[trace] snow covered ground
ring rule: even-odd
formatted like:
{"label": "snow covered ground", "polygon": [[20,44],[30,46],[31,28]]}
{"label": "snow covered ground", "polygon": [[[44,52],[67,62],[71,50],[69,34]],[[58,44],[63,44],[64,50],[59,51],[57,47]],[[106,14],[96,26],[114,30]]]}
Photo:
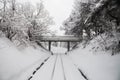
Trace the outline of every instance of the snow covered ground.
{"label": "snow covered ground", "polygon": [[50,54],[40,51],[42,52],[39,51],[41,50],[37,50],[31,47],[28,47],[28,50],[27,48],[21,52],[6,38],[0,38],[0,80],[26,80],[24,76],[24,79],[19,79],[20,75],[21,76],[27,72],[26,76],[25,74],[26,77],[30,76],[31,72],[33,71],[30,71],[38,65],[38,63],[42,63],[42,61],[50,56]]}
{"label": "snow covered ground", "polygon": [[67,48],[62,47],[58,47],[52,46],[51,51],[55,54],[65,54],[67,52]]}
{"label": "snow covered ground", "polygon": [[[111,55],[112,51],[110,50],[105,50],[105,46],[109,47],[113,47],[113,45],[116,45],[115,42],[116,39],[114,37],[110,38],[112,37],[106,37],[105,35],[101,35],[103,36],[103,38],[102,40],[100,36],[99,36],[94,39],[88,44],[87,45],[84,49],[80,43],[79,47],[72,51],[68,53],[69,58],[70,58],[77,67],[82,70],[82,72],[86,75],[89,80],[120,80],[120,55],[119,53],[113,56]],[[103,40],[104,38],[105,40],[105,41]]]}
{"label": "snow covered ground", "polygon": [[55,55],[50,55],[50,53],[42,49],[37,47],[35,48],[31,46],[30,46],[25,49],[21,51],[16,48],[8,39],[4,38],[0,38],[0,80],[41,80],[120,80],[120,54],[119,54],[112,56],[107,52],[99,50],[93,53],[91,48],[95,47],[91,44],[89,44],[86,48],[80,47],[72,51],[67,53],[67,55],[65,55],[65,53],[67,50],[66,48],[58,47],[53,47],[52,45],[52,51],[54,54]]}
{"label": "snow covered ground", "polygon": [[[26,50],[19,51],[8,39],[4,38],[0,38],[0,71],[0,80],[40,80],[38,79],[47,80],[67,80],[67,79],[71,80],[75,79],[76,80],[80,80],[78,79],[84,80],[84,79],[79,72],[71,62],[67,56],[62,53],[65,53],[67,49],[59,47],[58,48],[52,47],[53,52],[54,50],[55,55],[51,56],[51,55],[47,53],[41,52],[41,50],[35,49],[32,47],[31,46],[25,49]],[[47,59],[49,60],[44,60]]]}
{"label": "snow covered ground", "polygon": [[32,78],[31,80],[40,80],[38,79],[47,80],[85,80],[78,70],[77,69],[71,62],[71,60],[69,60],[68,56],[62,55],[55,55],[51,57],[45,64],[46,65],[42,65],[44,66],[39,70],[37,72]]}
{"label": "snow covered ground", "polygon": [[120,80],[120,61],[119,63],[120,59],[120,54],[118,55],[113,56],[106,54],[98,54],[94,55],[96,54],[92,54],[89,52],[85,51],[81,49],[80,51],[80,49],[77,51],[71,52],[71,55],[69,52],[69,57],[77,67],[81,69],[86,76],[87,76],[89,80]]}

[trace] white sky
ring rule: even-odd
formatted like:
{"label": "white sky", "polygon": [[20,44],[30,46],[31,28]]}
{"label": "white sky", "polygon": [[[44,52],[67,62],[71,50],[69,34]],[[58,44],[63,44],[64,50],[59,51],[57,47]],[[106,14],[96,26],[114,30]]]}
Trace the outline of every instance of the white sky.
{"label": "white sky", "polygon": [[[51,30],[56,30],[56,31],[58,35],[62,35],[63,33],[64,32],[59,30],[61,29],[59,29],[63,22],[67,17],[69,17],[70,14],[72,9],[73,1],[74,0],[43,0],[45,7],[49,12],[51,17],[53,17],[54,22],[55,20],[55,25],[50,26],[51,28]],[[23,2],[26,1],[31,1],[33,4],[38,2],[41,0],[23,0],[25,1],[21,0],[19,0]]]}
{"label": "white sky", "polygon": [[45,2],[44,3],[46,8],[50,13],[51,16],[54,17],[54,22],[55,20],[56,25],[53,26],[52,29],[57,30],[58,34],[58,35],[62,35],[63,33],[64,32],[60,31],[59,27],[60,29],[60,25],[61,27],[63,22],[67,17],[69,17],[70,14],[72,9],[73,1],[74,0],[44,0]]}

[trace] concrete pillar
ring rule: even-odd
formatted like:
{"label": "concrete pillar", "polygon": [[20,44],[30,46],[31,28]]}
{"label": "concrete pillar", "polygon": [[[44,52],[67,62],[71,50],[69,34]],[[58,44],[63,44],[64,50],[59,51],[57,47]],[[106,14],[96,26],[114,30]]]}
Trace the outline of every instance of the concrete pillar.
{"label": "concrete pillar", "polygon": [[49,51],[51,51],[51,41],[49,41]]}
{"label": "concrete pillar", "polygon": [[70,44],[69,40],[67,45],[68,51],[70,51]]}

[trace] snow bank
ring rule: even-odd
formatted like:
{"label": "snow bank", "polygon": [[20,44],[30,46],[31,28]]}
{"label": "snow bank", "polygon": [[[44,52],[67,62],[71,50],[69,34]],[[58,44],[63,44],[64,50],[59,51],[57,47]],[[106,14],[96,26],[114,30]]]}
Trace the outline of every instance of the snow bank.
{"label": "snow bank", "polygon": [[84,49],[86,51],[92,52],[92,54],[95,53],[93,54],[97,54],[101,53],[99,54],[103,53],[106,54],[107,53],[111,55],[112,54],[118,54],[120,50],[119,49],[118,47],[120,39],[120,33],[115,34],[118,36],[116,37],[113,35],[107,34],[103,34],[96,37],[90,41],[86,42],[84,41],[78,45],[76,47],[73,51],[75,50],[79,50],[79,48]]}
{"label": "snow bank", "polygon": [[13,80],[13,79],[17,80],[18,76],[22,75],[26,71],[31,68],[36,64],[46,58],[50,56],[50,54],[46,54],[43,52],[37,49],[32,48],[34,47],[29,47],[24,50],[21,51],[21,52],[6,38],[0,38],[0,80]]}
{"label": "snow bank", "polygon": [[113,43],[117,41],[116,40],[114,37],[107,37],[103,36],[103,38],[104,38],[106,42],[104,42],[104,40],[99,36],[97,37],[91,41],[90,42],[85,48],[81,47],[84,45],[80,44],[79,47],[74,50],[68,53],[68,54],[70,58],[77,67],[82,70],[84,74],[88,77],[89,80],[120,80],[120,54],[117,54],[113,56],[111,56],[111,50],[107,50],[107,52],[104,48],[104,46],[111,47],[109,46],[117,45]]}

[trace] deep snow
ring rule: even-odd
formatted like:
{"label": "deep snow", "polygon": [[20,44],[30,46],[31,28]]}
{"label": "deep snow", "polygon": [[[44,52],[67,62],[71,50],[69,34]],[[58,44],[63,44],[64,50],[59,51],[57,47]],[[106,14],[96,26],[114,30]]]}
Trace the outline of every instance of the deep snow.
{"label": "deep snow", "polygon": [[[114,48],[116,45],[117,39],[115,37],[111,37],[104,34],[100,36],[98,36],[96,37],[87,44],[86,47],[82,47],[84,46],[81,44],[78,45],[78,48],[75,49],[68,53],[69,58],[70,58],[77,67],[82,70],[84,74],[88,77],[89,80],[120,80],[120,55],[118,52],[116,55],[112,55],[111,56],[112,52],[111,48]],[[105,50],[105,47],[112,47],[108,50]]]}
{"label": "deep snow", "polygon": [[[4,38],[0,38],[0,80],[19,80],[19,77],[23,75],[26,71],[27,72],[26,76],[29,75],[30,77],[29,73],[31,74],[31,72],[29,72],[34,67],[35,69],[36,64],[37,66],[39,62],[40,63],[45,59],[50,56],[50,54],[43,52],[39,50],[32,48],[34,47],[29,47],[24,50],[21,53],[15,46],[15,45],[6,38],[2,37]],[[26,78],[22,79],[25,80],[25,79]]]}
{"label": "deep snow", "polygon": [[77,67],[81,69],[86,76],[87,76],[89,80],[120,80],[120,61],[119,63],[120,59],[120,54],[118,55],[112,56],[108,54],[98,54],[94,55],[96,54],[91,54],[89,50],[88,53],[86,50],[85,52],[82,48],[80,51],[80,49],[77,51],[71,52],[71,55],[69,52],[69,57]]}
{"label": "deep snow", "polygon": [[[46,80],[86,80],[83,75],[85,75],[88,79],[89,80],[120,80],[120,76],[119,78],[120,72],[120,54],[117,54],[113,56],[110,56],[112,55],[108,53],[111,51],[108,51],[102,50],[99,46],[98,50],[94,51],[93,47],[98,46],[100,45],[95,41],[96,40],[91,41],[91,43],[87,45],[84,49],[80,43],[79,47],[67,53],[67,55],[63,54],[66,52],[66,49],[61,47],[53,47],[52,45],[52,50],[54,54],[55,55],[50,55],[50,53],[44,50],[36,45],[36,49],[32,46],[30,46],[22,50],[18,50],[12,42],[5,38],[0,38],[0,80],[41,80],[39,79]],[[38,69],[36,68],[41,67]],[[79,71],[80,69],[81,71],[81,72]],[[43,64],[42,66],[40,65]],[[82,71],[82,75],[81,73]]]}

